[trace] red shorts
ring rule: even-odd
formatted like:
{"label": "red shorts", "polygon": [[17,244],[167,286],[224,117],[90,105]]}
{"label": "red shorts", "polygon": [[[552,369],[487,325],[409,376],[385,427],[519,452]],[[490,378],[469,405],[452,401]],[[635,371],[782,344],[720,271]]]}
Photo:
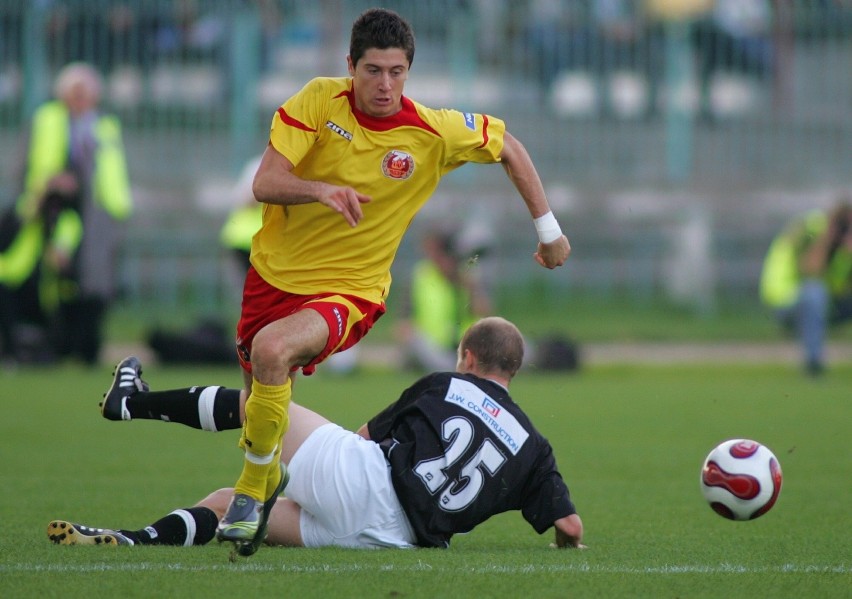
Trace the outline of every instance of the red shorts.
{"label": "red shorts", "polygon": [[277,289],[265,281],[251,266],[246,277],[243,294],[241,317],[237,325],[236,345],[240,364],[246,372],[251,373],[250,357],[253,338],[264,326],[305,309],[314,309],[327,321],[329,335],[327,343],[321,352],[309,362],[300,367],[305,375],[313,374],[315,367],[330,355],[347,349],[355,345],[385,312],[385,304],[376,304],[351,295],[329,293],[313,295],[297,295]]}

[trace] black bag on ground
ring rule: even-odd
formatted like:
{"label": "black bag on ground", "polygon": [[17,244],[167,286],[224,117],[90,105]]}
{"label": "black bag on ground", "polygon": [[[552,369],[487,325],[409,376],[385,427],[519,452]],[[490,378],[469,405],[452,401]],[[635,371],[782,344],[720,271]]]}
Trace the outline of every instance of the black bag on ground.
{"label": "black bag on ground", "polygon": [[153,329],[148,337],[148,345],[154,352],[161,363],[170,364],[238,364],[233,337],[226,334],[226,327],[222,324],[213,320],[203,320],[194,327],[186,331],[173,332],[160,328]]}
{"label": "black bag on ground", "polygon": [[537,342],[536,347],[534,366],[541,370],[554,371],[574,371],[580,369],[580,355],[578,344],[573,340],[561,335],[553,335],[541,339]]}

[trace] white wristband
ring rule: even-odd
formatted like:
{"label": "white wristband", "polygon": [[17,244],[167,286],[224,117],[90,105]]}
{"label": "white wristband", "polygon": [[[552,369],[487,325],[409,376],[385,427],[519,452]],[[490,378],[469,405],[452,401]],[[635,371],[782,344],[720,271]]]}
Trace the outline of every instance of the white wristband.
{"label": "white wristband", "polygon": [[538,236],[540,242],[546,244],[551,243],[562,236],[562,231],[552,211],[551,211],[533,220]]}

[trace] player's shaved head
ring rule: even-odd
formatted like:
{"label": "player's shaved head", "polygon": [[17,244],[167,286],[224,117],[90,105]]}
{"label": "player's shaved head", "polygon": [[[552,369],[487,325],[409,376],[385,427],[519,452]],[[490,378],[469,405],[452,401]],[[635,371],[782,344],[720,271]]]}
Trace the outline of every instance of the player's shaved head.
{"label": "player's shaved head", "polygon": [[510,379],[514,376],[522,365],[524,353],[524,344],[522,335],[514,324],[501,317],[486,317],[476,322],[465,332],[459,347],[460,355],[469,350],[477,359],[477,366],[481,373],[500,373]]}
{"label": "player's shaved head", "polygon": [[351,32],[349,56],[354,67],[368,50],[374,48],[382,50],[390,48],[399,48],[404,51],[410,67],[414,57],[415,49],[415,38],[410,24],[398,14],[391,10],[375,8],[364,12],[354,21]]}

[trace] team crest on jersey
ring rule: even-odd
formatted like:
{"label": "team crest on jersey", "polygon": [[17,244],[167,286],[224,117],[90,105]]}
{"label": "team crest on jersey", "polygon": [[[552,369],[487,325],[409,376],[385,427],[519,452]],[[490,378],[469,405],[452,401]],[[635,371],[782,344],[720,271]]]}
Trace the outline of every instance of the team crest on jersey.
{"label": "team crest on jersey", "polygon": [[415,165],[413,157],[408,153],[398,150],[392,150],[387,153],[382,162],[382,171],[385,176],[389,178],[403,180],[409,178],[414,171]]}

